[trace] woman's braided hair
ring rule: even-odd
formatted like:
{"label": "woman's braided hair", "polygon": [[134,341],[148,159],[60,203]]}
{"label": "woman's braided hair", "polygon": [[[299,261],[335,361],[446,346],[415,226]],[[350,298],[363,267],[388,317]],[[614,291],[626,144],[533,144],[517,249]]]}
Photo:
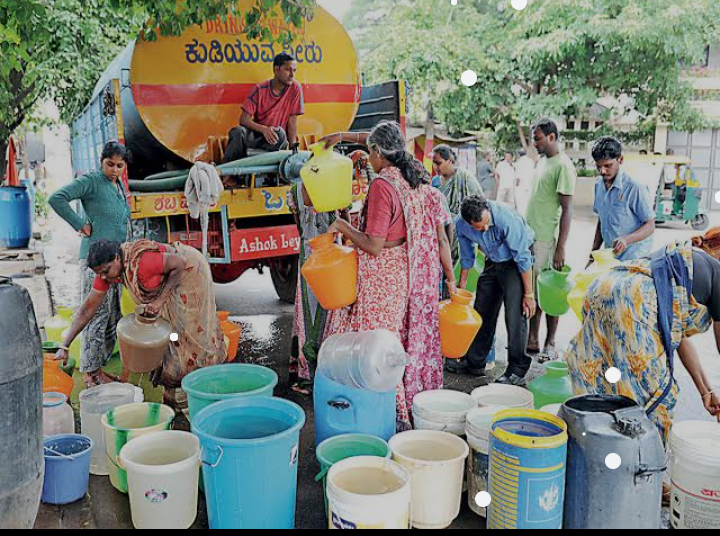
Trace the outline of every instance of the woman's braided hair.
{"label": "woman's braided hair", "polygon": [[399,124],[395,122],[382,122],[375,127],[368,139],[368,144],[371,149],[375,149],[394,166],[398,168],[405,179],[414,190],[423,184],[429,184],[429,176],[423,166],[412,154],[407,151],[407,142]]}

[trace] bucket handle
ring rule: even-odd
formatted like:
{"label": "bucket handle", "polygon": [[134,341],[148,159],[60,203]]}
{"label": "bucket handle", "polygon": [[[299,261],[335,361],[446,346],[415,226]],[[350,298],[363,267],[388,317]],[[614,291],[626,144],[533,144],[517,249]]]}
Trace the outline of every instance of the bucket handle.
{"label": "bucket handle", "polygon": [[315,483],[319,483],[326,477],[329,472],[330,468],[323,468],[319,474],[315,477]]}
{"label": "bucket handle", "polygon": [[341,411],[345,411],[349,410],[352,406],[350,402],[343,400],[332,400],[327,402],[327,405],[332,408]]}
{"label": "bucket handle", "polygon": [[668,468],[666,464],[664,467],[651,467],[644,465],[640,465],[639,469],[635,476],[635,480],[636,484],[639,484],[647,482],[653,476],[657,474],[664,474]]}
{"label": "bucket handle", "polygon": [[216,447],[220,452],[220,453],[215,462],[216,463],[211,463],[205,459],[205,446],[201,451],[201,463],[207,466],[212,469],[216,469],[219,465],[224,455],[224,451],[222,447],[218,446]]}
{"label": "bucket handle", "polygon": [[44,450],[54,455],[54,456],[62,458],[70,461],[74,461],[76,459],[72,457],[58,452],[50,448],[51,447],[44,446]]}

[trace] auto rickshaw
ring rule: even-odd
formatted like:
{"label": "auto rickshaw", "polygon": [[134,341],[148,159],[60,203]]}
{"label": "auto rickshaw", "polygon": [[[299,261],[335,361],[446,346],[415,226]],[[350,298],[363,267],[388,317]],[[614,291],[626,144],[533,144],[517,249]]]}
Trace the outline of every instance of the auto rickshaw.
{"label": "auto rickshaw", "polygon": [[701,204],[703,190],[702,185],[698,182],[692,169],[692,163],[689,157],[680,156],[626,155],[624,169],[632,178],[648,187],[651,194],[655,193],[656,224],[661,224],[680,221],[689,225],[696,231],[704,231],[709,227],[710,221]]}

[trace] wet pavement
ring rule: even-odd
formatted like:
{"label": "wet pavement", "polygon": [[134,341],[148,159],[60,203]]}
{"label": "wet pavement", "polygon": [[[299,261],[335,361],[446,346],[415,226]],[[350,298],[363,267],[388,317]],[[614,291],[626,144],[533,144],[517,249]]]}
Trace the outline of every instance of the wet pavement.
{"label": "wet pavement", "polygon": [[[315,459],[314,436],[314,414],[311,399],[299,396],[288,389],[287,382],[292,329],[293,307],[280,302],[274,291],[269,274],[261,275],[254,271],[246,273],[237,283],[216,287],[218,309],[232,311],[232,319],[243,326],[243,338],[240,350],[241,361],[271,366],[281,377],[276,395],[297,402],[307,413],[307,424],[301,436],[297,518],[297,527],[305,529],[320,529],[328,527],[323,508],[323,489],[313,480],[319,469]],[[60,509],[43,507],[38,525],[49,529],[62,525],[68,528],[132,528],[126,497],[114,491],[106,478],[92,477],[90,498],[76,505]],[[78,269],[73,257],[77,241],[75,237],[55,225],[53,239],[46,249],[49,274],[57,304],[76,306],[78,298]],[[568,248],[569,262],[576,269],[583,268],[588,255],[595,226],[594,221],[585,215],[575,220]],[[678,379],[683,389],[677,415],[679,420],[710,420],[687,373],[679,366]],[[710,378],[716,386],[720,386],[720,360],[713,335],[709,333],[693,338]],[[564,349],[580,329],[580,324],[571,314],[562,319],[558,340],[559,348]],[[689,238],[693,233],[681,225],[657,231],[656,247],[674,240]],[[464,501],[461,515],[452,528],[461,529],[484,528],[484,521],[472,514]],[[446,388],[470,392],[477,386],[473,379],[448,374]],[[497,349],[499,362],[506,361],[507,336],[502,321],[498,333]],[[205,527],[207,522],[201,503],[201,513],[195,527]],[[531,378],[539,373],[541,367],[535,364]],[[720,224],[720,216],[713,215],[713,221]],[[493,373],[498,375],[503,371],[501,366]]]}

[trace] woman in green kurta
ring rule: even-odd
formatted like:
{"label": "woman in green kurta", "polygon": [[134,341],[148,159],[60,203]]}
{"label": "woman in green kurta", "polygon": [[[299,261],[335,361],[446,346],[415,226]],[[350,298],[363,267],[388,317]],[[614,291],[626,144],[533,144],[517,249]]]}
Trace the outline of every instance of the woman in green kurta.
{"label": "woman in green kurta", "polygon": [[[87,266],[87,256],[91,245],[103,240],[124,243],[129,239],[131,216],[126,189],[121,180],[127,166],[127,148],[113,141],[104,147],[101,159],[101,171],[90,173],[54,193],[49,202],[55,212],[83,237],[79,256],[81,271],[81,302],[85,301],[91,292],[96,274]],[[122,286],[112,285],[97,314],[83,332],[80,368],[87,387],[119,380],[101,370],[113,355],[116,344],[116,327],[122,317],[121,308]],[[85,217],[81,217],[69,206],[72,201],[81,201]]]}
{"label": "woman in green kurta", "polygon": [[[460,216],[462,204],[465,199],[472,196],[485,196],[484,192],[477,179],[473,177],[466,171],[457,167],[457,154],[449,145],[439,145],[433,151],[433,170],[436,175],[441,177],[440,190],[448,201],[449,208],[454,221]],[[453,256],[453,263],[457,264],[460,258],[458,237],[455,235],[451,248]]]}

